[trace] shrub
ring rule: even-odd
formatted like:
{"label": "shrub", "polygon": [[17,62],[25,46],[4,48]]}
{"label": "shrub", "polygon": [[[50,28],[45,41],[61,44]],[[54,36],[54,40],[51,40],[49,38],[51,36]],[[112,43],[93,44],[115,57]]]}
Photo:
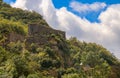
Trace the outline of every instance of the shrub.
{"label": "shrub", "polygon": [[52,61],[52,59],[48,58],[43,58],[41,64],[40,62],[41,66],[41,67],[45,68],[49,68],[53,66]]}
{"label": "shrub", "polygon": [[76,74],[66,74],[61,77],[63,78],[80,78],[78,74],[74,73]]}
{"label": "shrub", "polygon": [[29,78],[41,78],[36,74],[30,74],[26,77]]}

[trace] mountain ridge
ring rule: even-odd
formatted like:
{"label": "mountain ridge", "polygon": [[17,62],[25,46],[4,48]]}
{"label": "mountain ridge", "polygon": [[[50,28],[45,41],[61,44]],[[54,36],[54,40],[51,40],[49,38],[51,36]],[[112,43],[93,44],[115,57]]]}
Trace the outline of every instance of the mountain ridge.
{"label": "mountain ridge", "polygon": [[2,0],[0,0],[0,78],[52,78],[91,78],[89,77],[96,78],[119,78],[120,76],[120,63],[117,58],[113,55],[106,49],[100,45],[99,45],[95,43],[90,43],[82,42],[78,40],[74,37],[71,37],[68,41],[65,37],[65,32],[63,31],[56,30],[51,28],[42,17],[42,16],[37,13],[33,11],[33,12],[28,11],[19,9],[20,8],[15,8],[9,7],[11,6],[7,4],[2,2]]}

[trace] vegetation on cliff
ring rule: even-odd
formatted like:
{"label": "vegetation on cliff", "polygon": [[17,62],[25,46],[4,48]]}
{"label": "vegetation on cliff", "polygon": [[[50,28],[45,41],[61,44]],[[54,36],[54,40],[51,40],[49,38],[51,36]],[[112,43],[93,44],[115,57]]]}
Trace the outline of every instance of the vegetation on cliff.
{"label": "vegetation on cliff", "polygon": [[[35,23],[40,24],[44,26],[48,26],[48,24],[43,20],[42,16],[38,14],[35,12],[24,11],[20,9],[16,8],[11,8],[8,4],[4,3],[0,0],[0,78],[91,78],[120,78],[120,63],[117,58],[113,55],[106,49],[101,46],[102,45],[98,45],[95,43],[90,43],[82,42],[73,37],[68,40],[60,36],[56,35],[53,33],[45,37],[49,38],[48,39],[48,43],[43,45],[39,45],[35,43],[30,43],[28,46],[26,43],[26,39],[28,35],[28,24],[33,23]],[[24,41],[19,40],[15,41],[9,41],[9,34],[11,34],[12,33],[18,34],[24,37]]]}

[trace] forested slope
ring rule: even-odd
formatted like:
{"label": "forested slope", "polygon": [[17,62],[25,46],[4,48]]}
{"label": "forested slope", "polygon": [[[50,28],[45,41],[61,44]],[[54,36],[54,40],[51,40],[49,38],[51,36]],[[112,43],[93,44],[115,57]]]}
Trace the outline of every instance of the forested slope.
{"label": "forested slope", "polygon": [[[117,58],[113,55],[106,49],[100,45],[99,45],[95,43],[90,43],[82,42],[73,37],[68,40],[60,36],[56,35],[53,33],[47,36],[49,40],[48,43],[40,46],[35,43],[32,43],[29,45],[26,44],[26,38],[28,38],[28,25],[32,23],[37,23],[37,24],[49,27],[49,26],[42,17],[42,16],[35,12],[30,12],[28,11],[10,7],[8,4],[4,3],[0,0],[0,78],[91,78],[120,78],[120,63]],[[24,40],[22,41],[18,39],[14,40],[16,41],[11,41],[9,37],[11,33],[14,33],[13,37],[14,37],[16,33],[17,35],[22,36]]]}

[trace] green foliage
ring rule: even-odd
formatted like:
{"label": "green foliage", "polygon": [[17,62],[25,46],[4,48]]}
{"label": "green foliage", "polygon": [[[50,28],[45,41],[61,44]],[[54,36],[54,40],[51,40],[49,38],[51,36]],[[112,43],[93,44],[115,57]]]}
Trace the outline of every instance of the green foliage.
{"label": "green foliage", "polygon": [[3,2],[3,0],[0,0],[0,10],[2,7],[6,7],[9,8],[11,6]]}
{"label": "green foliage", "polygon": [[20,9],[16,8],[11,8],[10,5],[9,5],[5,3],[0,0],[0,78],[120,78],[120,63],[117,58],[104,48],[100,45],[94,44],[96,43],[91,43],[81,42],[75,38],[70,38],[69,40],[65,40],[62,36],[57,36],[53,34],[47,36],[48,40],[48,44],[39,46],[41,45],[34,43],[27,45],[25,41],[22,42],[18,40],[16,41],[10,42],[9,39],[10,34],[13,33],[18,34],[22,36],[27,36],[27,32],[28,30],[27,25],[31,23],[35,23],[40,24],[44,26],[48,26],[48,25],[42,17],[42,16],[37,13],[33,11],[30,12],[25,10],[24,11]]}
{"label": "green foliage", "polygon": [[41,63],[41,67],[45,68],[49,68],[52,67],[52,59],[48,58],[43,58],[45,59],[42,59]]}
{"label": "green foliage", "polygon": [[[76,68],[80,70],[77,72],[81,72],[80,78],[81,77],[87,77],[91,76],[93,78],[108,78],[110,74],[111,71],[113,71],[113,69],[111,69],[111,65],[115,65],[119,63],[119,61],[117,61],[116,57],[111,54],[111,53],[101,46],[94,43],[87,43],[78,41],[76,38],[72,38],[68,41],[71,46],[70,47],[71,50],[70,50],[72,58],[73,58],[73,63],[75,67]],[[87,71],[87,75],[86,73]]]}
{"label": "green foliage", "polygon": [[29,12],[31,11],[24,10],[24,11],[18,8],[11,8],[8,4],[1,2],[0,5],[1,3],[0,8],[0,16],[1,16],[6,19],[11,20],[17,22],[15,21],[19,21],[25,24],[36,23],[41,24],[47,26],[48,26],[48,25],[42,17],[42,16],[37,13],[33,11]]}
{"label": "green foliage", "polygon": [[33,43],[30,45],[30,52],[37,53],[38,52],[37,49],[37,45]]}
{"label": "green foliage", "polygon": [[24,24],[22,24],[19,22],[15,22],[8,20],[2,18],[1,20],[0,18],[0,31],[1,29],[0,34],[4,35],[8,35],[10,33],[14,32],[18,34],[25,35],[26,35],[26,33],[25,29],[26,29]]}
{"label": "green foliage", "polygon": [[69,68],[66,70],[67,75],[68,74],[71,73],[75,73],[77,70],[73,67]]}
{"label": "green foliage", "polygon": [[46,51],[48,55],[54,57],[55,57],[54,52],[50,47],[46,47],[45,49],[45,53]]}
{"label": "green foliage", "polygon": [[13,77],[16,77],[18,74],[17,70],[15,66],[16,66],[12,60],[7,60],[5,67],[5,71],[9,73],[7,74]]}
{"label": "green foliage", "polygon": [[63,78],[80,78],[79,75],[80,74],[75,74],[77,73],[73,74],[66,74],[61,77]]}
{"label": "green foliage", "polygon": [[61,61],[59,60],[53,60],[52,63],[53,63],[53,67],[60,68],[61,64]]}
{"label": "green foliage", "polygon": [[[108,63],[104,60],[101,58],[100,58],[99,54],[97,54],[93,52],[88,52],[90,53],[84,53],[81,58],[81,62],[84,64],[82,65],[83,71],[82,70],[83,74],[85,70],[86,73],[86,70],[89,74],[89,70],[91,75],[91,76],[95,78],[108,78],[110,71],[110,67]],[[94,71],[94,73],[90,72],[93,71]],[[87,67],[87,71],[86,69]],[[86,75],[87,77],[87,74]]]}
{"label": "green foliage", "polygon": [[27,60],[26,62],[26,59],[23,58],[17,55],[13,57],[12,60],[13,60],[15,65],[16,65],[17,73],[18,71],[18,76],[22,75],[23,73],[25,76],[28,75],[28,70],[27,72],[28,68],[27,66],[28,66]]}
{"label": "green foliage", "polygon": [[19,40],[18,42],[14,43],[16,42],[12,42],[8,44],[8,48],[10,52],[19,53],[23,51],[23,42],[22,44]]}
{"label": "green foliage", "polygon": [[26,77],[28,78],[38,78],[40,77],[36,74],[31,74]]}
{"label": "green foliage", "polygon": [[3,49],[0,45],[0,63],[2,63],[5,59],[6,53],[5,49]]}
{"label": "green foliage", "polygon": [[31,73],[36,73],[34,72],[39,71],[40,67],[40,65],[35,61],[30,61],[28,64],[28,72]]}

